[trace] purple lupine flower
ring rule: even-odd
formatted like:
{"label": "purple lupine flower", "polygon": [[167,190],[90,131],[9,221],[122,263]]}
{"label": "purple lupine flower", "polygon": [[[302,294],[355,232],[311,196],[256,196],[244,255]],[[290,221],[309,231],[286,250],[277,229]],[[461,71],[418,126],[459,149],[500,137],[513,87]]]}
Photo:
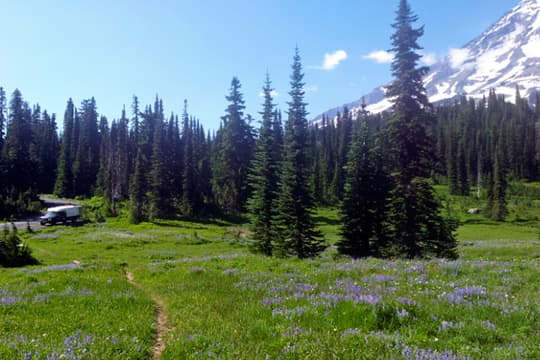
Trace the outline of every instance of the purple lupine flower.
{"label": "purple lupine flower", "polygon": [[451,328],[463,328],[465,325],[461,322],[456,323],[451,321],[445,321],[443,320],[439,329],[441,331],[445,331]]}
{"label": "purple lupine flower", "polygon": [[487,328],[491,330],[493,330],[497,327],[495,325],[488,320],[485,320],[484,322],[483,320],[481,324]]}
{"label": "purple lupine flower", "polygon": [[380,274],[376,274],[374,277],[375,280],[379,282],[384,282],[397,280],[395,276],[384,275]]}
{"label": "purple lupine flower", "polygon": [[277,304],[281,304],[283,301],[283,299],[279,297],[275,297],[273,298],[266,298],[262,300],[262,304],[265,306],[268,306]]}
{"label": "purple lupine flower", "polygon": [[404,305],[414,305],[417,303],[412,299],[411,299],[403,297],[399,297],[398,299],[397,297],[397,301]]}
{"label": "purple lupine flower", "polygon": [[354,302],[357,303],[361,302],[366,303],[372,305],[376,305],[383,301],[381,296],[368,294],[369,295],[361,295],[354,299]]}
{"label": "purple lupine flower", "polygon": [[458,288],[454,290],[454,293],[459,294],[465,296],[479,296],[486,295],[487,291],[485,287],[481,286],[469,286],[462,288]]}
{"label": "purple lupine flower", "polygon": [[54,265],[48,266],[36,269],[34,269],[30,272],[35,273],[41,273],[51,271],[52,271],[72,270],[80,268],[80,263],[77,262],[73,262],[68,264]]}
{"label": "purple lupine flower", "polygon": [[21,301],[20,297],[12,296],[2,296],[0,299],[0,305],[8,306],[13,305]]}
{"label": "purple lupine flower", "polygon": [[397,316],[400,318],[405,318],[410,316],[408,315],[410,315],[408,311],[404,309],[398,309],[397,312]]}
{"label": "purple lupine flower", "polygon": [[360,333],[361,332],[360,330],[355,328],[356,329],[347,329],[343,331],[342,331],[340,336],[343,338],[356,335]]}
{"label": "purple lupine flower", "polygon": [[47,360],[55,360],[60,359],[60,357],[58,353],[55,352],[57,351],[53,351],[50,355],[47,356]]}
{"label": "purple lupine flower", "polygon": [[238,269],[230,268],[232,269],[227,269],[222,272],[223,275],[233,275],[238,273]]}
{"label": "purple lupine flower", "polygon": [[303,329],[297,325],[292,325],[292,326],[288,328],[285,332],[282,333],[282,337],[296,337],[302,334],[308,333],[310,332],[304,329]]}

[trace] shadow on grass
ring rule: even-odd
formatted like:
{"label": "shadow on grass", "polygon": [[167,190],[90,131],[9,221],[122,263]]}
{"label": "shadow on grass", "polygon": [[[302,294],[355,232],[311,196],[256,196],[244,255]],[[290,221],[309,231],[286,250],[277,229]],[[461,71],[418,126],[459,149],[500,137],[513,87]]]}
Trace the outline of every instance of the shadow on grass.
{"label": "shadow on grass", "polygon": [[229,215],[231,216],[225,216],[221,218],[213,218],[191,217],[179,217],[173,220],[156,220],[151,223],[156,225],[165,227],[182,228],[194,228],[194,226],[186,226],[186,224],[179,223],[175,221],[180,221],[203,225],[211,225],[223,227],[234,225],[242,225],[248,223],[248,219],[243,216]]}

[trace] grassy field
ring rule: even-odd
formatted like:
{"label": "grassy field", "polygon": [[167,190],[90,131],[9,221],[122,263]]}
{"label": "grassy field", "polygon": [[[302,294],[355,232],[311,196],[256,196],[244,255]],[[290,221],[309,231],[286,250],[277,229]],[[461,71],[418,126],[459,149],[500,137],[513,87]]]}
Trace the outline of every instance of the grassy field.
{"label": "grassy field", "polygon": [[[456,261],[435,260],[417,261],[367,259],[358,261],[338,257],[332,246],[318,260],[269,259],[248,252],[249,233],[244,226],[217,220],[202,223],[171,221],[133,226],[121,219],[107,219],[106,223],[75,227],[65,226],[49,227],[34,233],[20,232],[42,264],[21,269],[0,269],[0,359],[147,359],[156,355],[155,342],[157,333],[166,341],[161,359],[510,359],[540,359],[540,242],[538,238],[537,201],[511,203],[511,222],[493,223],[478,215],[466,215],[466,208],[475,206],[475,200],[452,199],[451,208],[464,225],[458,229],[460,259]],[[325,209],[316,214],[320,228],[331,244],[339,238],[338,211]],[[158,311],[166,316],[166,326],[157,326],[156,315]],[[128,272],[134,281],[127,281]]]}

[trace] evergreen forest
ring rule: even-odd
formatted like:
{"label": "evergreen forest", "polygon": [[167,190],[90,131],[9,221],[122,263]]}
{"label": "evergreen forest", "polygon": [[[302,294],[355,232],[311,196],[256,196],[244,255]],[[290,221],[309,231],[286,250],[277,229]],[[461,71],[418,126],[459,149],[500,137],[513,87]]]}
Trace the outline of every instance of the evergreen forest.
{"label": "evergreen forest", "polygon": [[250,216],[253,234],[253,249],[266,255],[312,257],[324,250],[326,243],[314,227],[313,209],[323,206],[341,208],[342,239],[337,245],[340,252],[355,257],[456,257],[454,233],[456,225],[433,190],[434,184],[446,184],[453,195],[487,198],[486,216],[502,222],[507,215],[506,190],[510,180],[540,181],[540,107],[531,105],[516,89],[515,99],[505,99],[492,91],[480,100],[463,97],[448,103],[433,105],[429,103],[421,80],[428,70],[419,66],[418,41],[424,28],[414,28],[416,18],[406,2],[402,0],[393,26],[395,32],[391,39],[395,59],[392,64],[393,81],[387,89],[394,105],[390,111],[371,115],[364,106],[359,110],[342,109],[335,118],[324,118],[318,123],[310,122],[304,90],[304,76],[299,50],[295,50],[291,70],[289,98],[286,109],[278,109],[273,102],[271,76],[261,77],[263,100],[258,114],[246,114],[241,82],[233,76],[219,129],[205,129],[184,100],[182,113],[165,114],[162,100],[157,96],[152,104],[141,104],[135,95],[128,109],[119,107],[119,118],[109,119],[99,114],[97,101],[93,96],[77,104],[69,98],[62,118],[49,113],[38,104],[28,104],[18,88],[9,95],[0,87],[0,219],[15,219],[40,210],[39,194],[52,194],[64,198],[99,198],[106,204],[107,216],[128,216],[132,223],[171,218],[197,218]]}

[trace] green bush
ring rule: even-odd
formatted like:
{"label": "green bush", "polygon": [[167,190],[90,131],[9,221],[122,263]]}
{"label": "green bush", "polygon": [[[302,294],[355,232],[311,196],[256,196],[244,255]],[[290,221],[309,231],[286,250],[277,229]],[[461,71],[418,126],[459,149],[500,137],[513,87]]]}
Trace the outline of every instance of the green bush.
{"label": "green bush", "polygon": [[107,216],[109,215],[110,205],[106,199],[99,196],[95,196],[87,200],[82,201],[83,211],[83,217],[88,221],[97,223],[104,222]]}
{"label": "green bush", "polygon": [[17,235],[16,227],[13,224],[10,232],[7,227],[5,227],[2,239],[0,239],[0,266],[7,267],[19,267],[38,264],[38,261],[31,255],[31,251],[24,241],[21,240]]}

